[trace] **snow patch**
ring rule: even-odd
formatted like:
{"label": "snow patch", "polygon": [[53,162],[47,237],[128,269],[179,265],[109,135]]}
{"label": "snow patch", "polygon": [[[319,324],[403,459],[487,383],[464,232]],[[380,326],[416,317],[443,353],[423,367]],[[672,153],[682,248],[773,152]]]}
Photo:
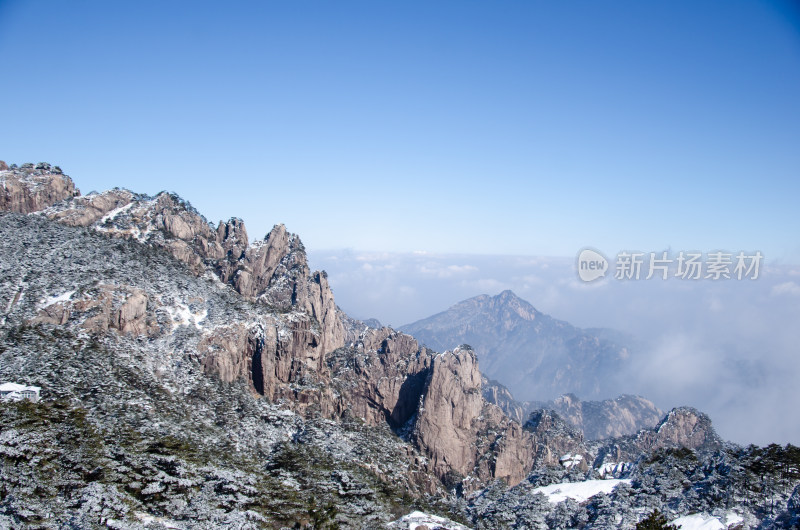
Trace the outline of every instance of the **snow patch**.
{"label": "snow patch", "polygon": [[121,207],[119,207],[109,212],[100,219],[97,223],[101,225],[113,219],[122,213],[127,211],[134,205],[135,201],[133,201]]}
{"label": "snow patch", "polygon": [[606,480],[589,480],[581,482],[569,483],[562,483],[539,487],[534,489],[532,494],[541,493],[545,495],[550,503],[555,504],[562,502],[568,499],[572,499],[578,502],[582,502],[600,493],[609,494],[621,483],[631,484],[631,479],[610,479]]}
{"label": "snow patch", "polygon": [[134,514],[136,518],[140,520],[143,524],[147,525],[157,523],[169,529],[174,529],[179,530],[183,528],[174,521],[161,517],[154,516],[144,512],[135,512]]}
{"label": "snow patch", "polygon": [[172,306],[164,306],[163,308],[170,316],[172,321],[173,329],[182,325],[193,326],[199,330],[203,330],[204,326],[201,324],[207,317],[207,309],[199,311],[192,312],[188,305],[177,303]]}
{"label": "snow patch", "polygon": [[57,303],[69,301],[76,291],[72,290],[59,295],[52,296],[44,299],[38,304],[38,309],[41,309]]}
{"label": "snow patch", "polygon": [[723,530],[728,528],[733,525],[737,525],[743,521],[743,517],[734,512],[728,512],[720,518],[705,514],[694,514],[680,517],[670,522],[682,530]]}
{"label": "snow patch", "polygon": [[387,524],[388,528],[407,530],[416,530],[422,527],[426,527],[431,530],[469,530],[468,528],[460,524],[454,522],[446,518],[424,513],[425,512],[415,511],[397,520]]}
{"label": "snow patch", "polygon": [[567,453],[560,458],[559,461],[563,467],[567,469],[571,469],[573,467],[580,465],[583,459],[583,456],[578,454],[574,455]]}
{"label": "snow patch", "polygon": [[623,474],[629,472],[632,467],[632,464],[628,462],[623,462],[619,463],[605,463],[597,469],[597,472],[600,477],[604,479],[618,477]]}

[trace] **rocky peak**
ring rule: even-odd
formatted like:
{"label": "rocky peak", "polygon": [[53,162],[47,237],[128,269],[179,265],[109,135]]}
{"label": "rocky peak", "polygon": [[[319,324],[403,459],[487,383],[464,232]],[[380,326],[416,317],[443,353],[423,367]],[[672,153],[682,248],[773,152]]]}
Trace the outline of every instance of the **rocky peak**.
{"label": "rocky peak", "polygon": [[303,243],[282,224],[276,225],[262,241],[250,246],[245,225],[241,219],[233,218],[214,227],[188,203],[175,194],[164,192],[152,197],[117,188],[101,193],[80,197],[71,180],[45,163],[35,167],[28,165],[0,173],[6,187],[0,201],[0,209],[25,213],[43,210],[46,217],[71,226],[92,227],[113,237],[132,239],[165,249],[197,275],[210,271],[246,298],[260,301],[283,310],[304,311],[318,321],[320,338],[314,347],[321,351],[329,351],[344,345],[344,331],[336,312],[332,294],[325,273],[310,271]]}
{"label": "rocky peak", "polygon": [[521,400],[548,399],[569,392],[589,398],[609,395],[626,383],[620,378],[621,368],[628,356],[628,351],[603,336],[603,330],[582,330],[540,312],[509,290],[494,296],[481,295],[461,302],[440,313],[400,328],[431,348],[442,351],[464,343],[470,344],[478,355],[483,372],[487,377],[501,382]]}
{"label": "rocky peak", "polygon": [[599,461],[605,460],[617,462],[637,460],[641,456],[658,450],[669,449],[679,449],[683,448],[700,451],[713,451],[719,449],[723,446],[723,442],[713,428],[710,418],[705,414],[691,407],[680,407],[672,409],[653,429],[644,429],[633,435],[619,438],[612,440],[601,449],[598,456]]}
{"label": "rocky peak", "polygon": [[9,167],[4,161],[0,167],[0,183],[2,187],[0,194],[0,211],[7,211],[26,214],[39,211],[61,201],[80,195],[80,191],[75,186],[71,178],[63,173],[60,168],[46,163],[32,164],[24,164],[19,167],[13,165]]}
{"label": "rocky peak", "polygon": [[645,431],[638,437],[644,450],[657,449],[672,447],[683,447],[691,449],[713,449],[721,446],[722,441],[713,428],[710,418],[705,414],[691,407],[679,407],[671,410],[657,426],[651,431]]}
{"label": "rocky peak", "polygon": [[491,304],[496,307],[525,320],[530,321],[535,320],[540,313],[528,302],[520,298],[510,290],[505,290],[491,299]]}

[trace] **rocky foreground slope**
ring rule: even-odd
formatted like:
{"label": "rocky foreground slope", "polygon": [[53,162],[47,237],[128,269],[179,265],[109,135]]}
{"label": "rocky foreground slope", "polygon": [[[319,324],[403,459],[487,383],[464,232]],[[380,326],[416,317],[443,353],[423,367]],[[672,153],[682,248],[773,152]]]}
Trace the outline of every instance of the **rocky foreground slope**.
{"label": "rocky foreground slope", "polygon": [[[188,204],[168,192],[151,197],[117,189],[81,197],[70,178],[46,164],[1,169],[0,272],[0,380],[42,386],[42,403],[0,403],[0,526],[21,527],[335,528],[376,528],[417,509],[441,514],[468,526],[537,528],[633,524],[656,506],[673,515],[738,507],[749,523],[780,526],[793,521],[798,509],[793,449],[773,448],[769,456],[723,444],[704,415],[691,409],[674,409],[655,428],[605,442],[590,442],[553,412],[540,409],[519,423],[484,398],[476,353],[465,345],[440,354],[421,346],[413,337],[387,328],[373,329],[347,317],[336,306],[324,272],[311,271],[300,239],[278,224],[264,239],[251,245],[241,219],[211,225]],[[555,482],[615,478],[620,486],[588,503],[569,500],[554,504],[537,487]],[[665,490],[655,467],[676,458],[684,462]],[[704,479],[733,492],[726,500],[701,484]]]}

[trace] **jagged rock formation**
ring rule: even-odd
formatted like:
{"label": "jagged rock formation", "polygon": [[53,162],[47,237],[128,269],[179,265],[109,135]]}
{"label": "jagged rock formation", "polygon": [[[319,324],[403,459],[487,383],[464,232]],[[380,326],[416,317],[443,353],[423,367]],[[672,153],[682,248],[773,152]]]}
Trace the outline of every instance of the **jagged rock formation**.
{"label": "jagged rock formation", "polygon": [[380,330],[368,329],[357,343],[333,353],[329,358],[336,394],[342,397],[340,415],[360,418],[370,424],[386,423],[413,442],[427,457],[425,464],[430,472],[445,481],[446,485],[470,491],[491,480],[500,478],[514,485],[524,478],[534,462],[534,447],[531,439],[518,424],[511,421],[495,406],[482,400],[480,389],[480,375],[474,352],[466,346],[440,354],[419,346],[412,337],[384,327]]}
{"label": "jagged rock formation", "polygon": [[590,457],[582,435],[579,431],[570,426],[554,412],[543,409],[531,413],[524,426],[525,430],[532,433],[539,457],[539,463],[545,465],[561,464],[568,468],[576,466],[580,469],[585,471]]}
{"label": "jagged rock formation", "polygon": [[496,296],[481,295],[461,302],[441,313],[400,328],[431,348],[440,351],[452,348],[458,344],[469,344],[476,350],[484,375],[505,384],[517,398],[524,400],[545,399],[568,393],[590,398],[601,398],[614,394],[626,386],[624,381],[618,378],[630,355],[629,348],[609,338],[611,334],[601,330],[583,330],[542,313],[510,291],[505,291]]}
{"label": "jagged rock formation", "polygon": [[[165,251],[186,266],[187,273],[226,285],[241,296],[242,311],[250,315],[225,322],[214,319],[215,297],[209,294],[176,300],[158,290],[144,288],[136,281],[116,278],[76,285],[72,291],[44,296],[27,322],[31,325],[44,324],[82,330],[100,339],[110,333],[158,342],[169,339],[185,325],[200,333],[187,347],[204,372],[228,383],[243,382],[252,393],[282,404],[306,416],[314,414],[329,418],[360,418],[372,426],[387,425],[398,432],[406,430],[410,439],[428,458],[424,463],[433,476],[443,479],[454,474],[474,488],[498,477],[515,484],[525,477],[535,458],[532,441],[520,426],[508,420],[499,409],[482,400],[477,359],[467,347],[440,355],[419,346],[412,337],[386,328],[377,330],[345,318],[335,305],[325,273],[310,271],[301,241],[278,224],[262,241],[250,246],[244,222],[236,218],[213,227],[199,213],[175,195],[162,193],[152,198],[121,189],[82,196],[69,196],[42,209],[40,215],[68,227],[87,228],[98,234]],[[8,289],[12,309],[25,287]],[[429,492],[439,487],[425,477]]]}
{"label": "jagged rock formation", "polygon": [[482,395],[487,402],[497,405],[510,418],[522,424],[530,413],[535,409],[527,406],[529,402],[521,403],[517,402],[511,392],[502,384],[483,375],[481,381],[482,385]]}
{"label": "jagged rock formation", "polygon": [[559,397],[544,406],[555,411],[569,423],[580,429],[588,440],[600,440],[618,437],[635,433],[642,429],[651,428],[657,424],[664,416],[664,412],[658,409],[651,401],[639,396],[623,395],[613,399],[608,399],[601,401],[582,401],[573,394],[568,394]]}
{"label": "jagged rock formation", "polygon": [[533,401],[517,402],[507,388],[501,384],[484,376],[482,380],[482,390],[484,398],[489,402],[498,405],[510,418],[522,423],[531,412],[540,409],[546,409],[554,411],[570,425],[582,432],[586,440],[604,440],[636,433],[640,430],[653,427],[664,417],[664,413],[650,401],[640,396],[625,395],[601,401],[583,401],[573,394],[567,394],[550,401]]}

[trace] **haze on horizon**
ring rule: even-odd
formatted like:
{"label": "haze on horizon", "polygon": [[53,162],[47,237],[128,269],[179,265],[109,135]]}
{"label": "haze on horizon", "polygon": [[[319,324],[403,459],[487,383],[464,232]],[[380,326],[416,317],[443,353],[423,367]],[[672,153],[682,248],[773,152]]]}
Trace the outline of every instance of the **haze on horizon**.
{"label": "haze on horizon", "polygon": [[461,301],[481,294],[496,295],[507,288],[548,315],[582,328],[611,328],[631,335],[637,349],[624,375],[628,384],[618,392],[643,395],[664,410],[687,404],[708,413],[722,437],[742,444],[800,443],[800,424],[794,420],[793,407],[800,402],[800,359],[797,346],[800,342],[800,267],[793,265],[768,265],[761,268],[757,280],[683,280],[674,277],[616,281],[613,270],[602,280],[588,284],[579,280],[574,259],[524,256],[441,255],[414,253],[368,253],[349,251],[310,252],[311,264],[326,270],[338,305],[355,318],[378,318],[382,324],[399,327],[438,313]]}

